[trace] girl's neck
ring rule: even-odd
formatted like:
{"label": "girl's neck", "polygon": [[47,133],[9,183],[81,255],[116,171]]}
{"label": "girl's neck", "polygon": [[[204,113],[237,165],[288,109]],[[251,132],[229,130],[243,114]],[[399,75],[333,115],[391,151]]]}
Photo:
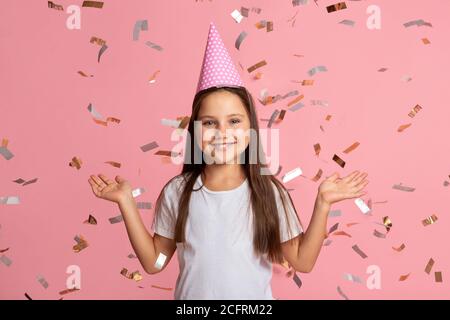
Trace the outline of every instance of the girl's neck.
{"label": "girl's neck", "polygon": [[220,188],[221,186],[226,188],[235,185],[239,185],[246,179],[246,175],[242,164],[212,164],[210,165],[206,165],[202,174],[202,178],[204,182],[208,186],[216,187]]}

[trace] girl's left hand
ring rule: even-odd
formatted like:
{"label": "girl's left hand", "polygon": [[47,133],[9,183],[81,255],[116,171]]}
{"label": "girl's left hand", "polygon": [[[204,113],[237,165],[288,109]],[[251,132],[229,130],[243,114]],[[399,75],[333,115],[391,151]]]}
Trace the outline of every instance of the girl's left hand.
{"label": "girl's left hand", "polygon": [[359,171],[355,171],[343,178],[339,178],[339,174],[335,172],[335,173],[326,179],[320,184],[319,189],[318,195],[322,201],[330,205],[336,202],[347,199],[356,198],[364,195],[368,192],[362,191],[369,181],[365,179],[368,173],[360,173]]}

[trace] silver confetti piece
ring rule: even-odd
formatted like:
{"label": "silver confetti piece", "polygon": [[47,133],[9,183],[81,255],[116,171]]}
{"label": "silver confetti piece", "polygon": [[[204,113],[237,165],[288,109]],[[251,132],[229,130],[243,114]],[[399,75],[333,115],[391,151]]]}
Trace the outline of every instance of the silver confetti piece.
{"label": "silver confetti piece", "polygon": [[148,29],[148,21],[146,20],[137,20],[135,24],[133,30],[133,41],[137,41],[139,39],[140,31],[147,31]]}
{"label": "silver confetti piece", "polygon": [[156,141],[152,141],[154,142],[151,142],[147,144],[140,147],[143,152],[146,152],[156,148],[159,146],[157,142]]}
{"label": "silver confetti piece", "polygon": [[301,4],[302,5],[306,5],[308,2],[308,0],[292,0],[292,4],[293,6],[297,6]]}
{"label": "silver confetti piece", "polygon": [[386,238],[386,234],[384,234],[375,229],[373,233],[373,235],[379,238]]}
{"label": "silver confetti piece", "polygon": [[123,221],[123,216],[121,215],[117,215],[119,216],[112,217],[108,219],[111,224],[115,224]]}
{"label": "silver confetti piece", "polygon": [[149,41],[148,40],[145,44],[151,48],[156,49],[154,50],[162,51],[163,49],[162,47],[156,44]]}
{"label": "silver confetti piece", "polygon": [[8,205],[19,204],[20,202],[20,200],[18,196],[8,196],[6,197],[0,197],[0,204],[4,204]]}
{"label": "silver confetti piece", "polygon": [[96,110],[92,104],[90,102],[87,108],[88,110],[95,119],[99,119],[100,120],[104,119],[102,115],[98,112]]}
{"label": "silver confetti piece", "polygon": [[352,282],[359,283],[361,284],[362,283],[361,279],[357,276],[350,274],[347,273],[343,275],[344,279]]}
{"label": "silver confetti piece", "polygon": [[10,160],[10,159],[15,156],[5,147],[0,147],[0,153],[6,160]]}
{"label": "silver confetti piece", "polygon": [[322,106],[327,107],[329,106],[328,102],[324,100],[311,100],[311,104],[314,105],[318,105]]}
{"label": "silver confetti piece", "polygon": [[100,59],[103,54],[108,48],[108,47],[105,43],[100,49],[98,55],[98,62],[100,62]]}
{"label": "silver confetti piece", "polygon": [[0,256],[0,260],[5,266],[9,267],[12,263],[11,259],[9,259],[6,255],[2,255]]}
{"label": "silver confetti piece", "polygon": [[133,190],[132,191],[132,195],[134,198],[137,197],[145,192],[145,189],[143,188],[137,188]]}
{"label": "silver confetti piece", "polygon": [[161,119],[161,123],[162,125],[171,127],[178,128],[180,126],[181,120],[164,119]]}
{"label": "silver confetti piece", "polygon": [[301,288],[302,284],[302,282],[300,278],[298,277],[297,273],[294,273],[293,279],[296,284],[299,287],[297,288]]}
{"label": "silver confetti piece", "polygon": [[243,41],[247,36],[247,33],[244,31],[242,31],[239,35],[235,42],[235,46],[239,51],[240,47],[240,46]]}
{"label": "silver confetti piece", "polygon": [[350,300],[349,299],[343,292],[339,286],[337,288],[338,293],[346,300]]}
{"label": "silver confetti piece", "polygon": [[137,208],[140,209],[151,209],[152,207],[152,206],[151,202],[137,202]]}
{"label": "silver confetti piece", "polygon": [[289,108],[290,111],[294,112],[303,107],[304,107],[304,104],[300,102],[294,105]]}
{"label": "silver confetti piece", "polygon": [[345,20],[347,19],[343,20],[340,22],[338,23],[341,24],[351,26],[353,27],[355,25],[355,21],[349,20]]}
{"label": "silver confetti piece", "polygon": [[271,128],[272,125],[275,120],[278,116],[280,112],[276,109],[272,114],[268,123],[268,126],[266,127]]}
{"label": "silver confetti piece", "polygon": [[367,256],[357,245],[353,245],[355,246],[352,246],[352,249],[359,255],[364,259],[368,257]]}
{"label": "silver confetti piece", "polygon": [[392,187],[394,189],[395,189],[407,192],[412,192],[416,189],[412,187],[403,186],[401,182],[400,184],[397,184]]}
{"label": "silver confetti piece", "polygon": [[39,275],[37,277],[38,282],[46,289],[47,289],[49,285],[45,278],[43,276]]}
{"label": "silver confetti piece", "polygon": [[331,212],[330,210],[328,217],[334,217],[341,216],[342,213],[341,210],[332,210]]}
{"label": "silver confetti piece", "polygon": [[329,246],[332,242],[332,240],[331,239],[327,239],[324,243],[323,246]]}

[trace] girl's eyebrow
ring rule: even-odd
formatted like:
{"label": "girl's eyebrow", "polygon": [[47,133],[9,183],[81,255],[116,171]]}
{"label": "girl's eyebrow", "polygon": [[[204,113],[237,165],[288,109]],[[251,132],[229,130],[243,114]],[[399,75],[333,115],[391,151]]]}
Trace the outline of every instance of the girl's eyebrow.
{"label": "girl's eyebrow", "polygon": [[[243,114],[235,113],[234,114],[230,114],[226,116],[228,117],[232,117],[235,116],[244,117],[244,115]],[[204,118],[213,118],[213,119],[216,117],[209,115],[204,115],[200,117],[197,118],[200,120]]]}

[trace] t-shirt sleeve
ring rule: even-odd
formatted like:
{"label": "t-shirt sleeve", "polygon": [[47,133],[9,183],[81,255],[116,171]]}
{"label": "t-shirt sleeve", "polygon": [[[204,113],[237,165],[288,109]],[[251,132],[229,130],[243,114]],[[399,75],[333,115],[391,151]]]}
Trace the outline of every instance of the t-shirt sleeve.
{"label": "t-shirt sleeve", "polygon": [[[301,225],[292,203],[286,190],[282,190],[285,196],[285,204],[289,221],[289,225],[287,223],[285,210],[278,190],[274,184],[275,197],[277,204],[280,226],[281,243],[285,242],[297,236],[302,233],[303,233],[303,229]],[[289,226],[291,232],[289,234]]]}
{"label": "t-shirt sleeve", "polygon": [[164,237],[171,239],[175,239],[175,228],[178,211],[178,192],[176,184],[177,184],[177,178],[168,183],[162,191],[161,205],[157,208],[155,208],[154,218],[152,224],[152,230],[156,233]]}

